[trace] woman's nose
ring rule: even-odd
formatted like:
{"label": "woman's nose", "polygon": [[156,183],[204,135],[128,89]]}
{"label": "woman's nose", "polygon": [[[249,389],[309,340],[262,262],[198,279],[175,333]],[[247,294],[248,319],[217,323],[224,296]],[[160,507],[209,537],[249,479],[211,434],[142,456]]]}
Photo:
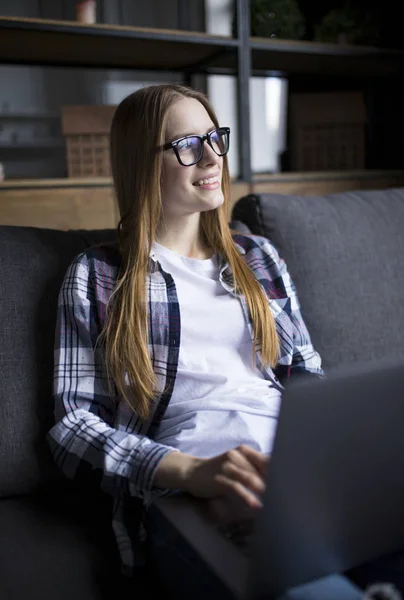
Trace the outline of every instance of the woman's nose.
{"label": "woman's nose", "polygon": [[206,140],[204,142],[203,148],[203,152],[201,160],[199,161],[202,165],[207,164],[217,164],[219,161],[219,157],[210,146]]}

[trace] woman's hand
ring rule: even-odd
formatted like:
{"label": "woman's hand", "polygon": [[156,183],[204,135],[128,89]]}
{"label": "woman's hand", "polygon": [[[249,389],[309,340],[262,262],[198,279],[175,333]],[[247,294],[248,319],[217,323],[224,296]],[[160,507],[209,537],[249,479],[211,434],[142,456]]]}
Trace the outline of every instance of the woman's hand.
{"label": "woman's hand", "polygon": [[241,445],[218,456],[208,459],[202,459],[175,451],[168,454],[161,459],[154,478],[154,485],[161,488],[180,489],[197,497],[207,499],[206,507],[211,517],[219,523],[230,523],[251,520],[255,513],[262,505],[260,498],[265,490],[265,478],[269,457],[245,445]]}
{"label": "woman's hand", "polygon": [[241,445],[216,457],[208,459],[201,459],[177,452],[169,453],[161,460],[155,475],[154,485],[174,489],[180,489],[198,497],[210,499],[224,497],[233,498],[235,502],[254,510],[262,506],[259,498],[265,490],[264,480],[269,458],[246,445]]}
{"label": "woman's hand", "polygon": [[262,504],[259,498],[265,490],[264,479],[269,458],[246,445],[242,445],[211,459],[200,459],[191,467],[187,477],[186,486],[186,491],[196,496],[206,498],[214,498],[222,496],[231,497],[242,502],[242,504],[252,509],[260,508]]}

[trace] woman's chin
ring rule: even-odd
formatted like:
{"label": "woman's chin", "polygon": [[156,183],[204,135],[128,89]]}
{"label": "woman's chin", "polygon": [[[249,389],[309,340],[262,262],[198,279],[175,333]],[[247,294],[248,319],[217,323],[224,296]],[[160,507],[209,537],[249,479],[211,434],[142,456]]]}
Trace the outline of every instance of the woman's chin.
{"label": "woman's chin", "polygon": [[204,193],[202,197],[202,201],[205,208],[201,208],[201,210],[212,210],[222,205],[224,201],[224,197],[222,192],[220,189],[212,191],[208,193]]}

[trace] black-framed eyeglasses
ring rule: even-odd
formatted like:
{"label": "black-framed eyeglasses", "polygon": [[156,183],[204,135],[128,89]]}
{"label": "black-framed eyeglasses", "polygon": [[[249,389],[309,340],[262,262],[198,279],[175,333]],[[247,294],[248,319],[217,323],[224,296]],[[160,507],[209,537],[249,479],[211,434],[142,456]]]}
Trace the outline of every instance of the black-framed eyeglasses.
{"label": "black-framed eyeglasses", "polygon": [[183,166],[191,166],[197,163],[201,160],[203,153],[203,145],[206,140],[212,149],[219,157],[227,154],[229,147],[230,127],[219,127],[211,131],[204,135],[188,135],[168,143],[163,146],[163,151],[173,149],[176,155],[178,162]]}

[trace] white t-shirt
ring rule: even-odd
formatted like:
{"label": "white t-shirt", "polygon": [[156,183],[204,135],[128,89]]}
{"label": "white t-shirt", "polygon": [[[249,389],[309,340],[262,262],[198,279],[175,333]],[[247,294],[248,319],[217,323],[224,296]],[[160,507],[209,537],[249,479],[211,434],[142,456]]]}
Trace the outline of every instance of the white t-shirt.
{"label": "white t-shirt", "polygon": [[154,242],[152,252],[164,270],[172,276],[176,287],[180,309],[181,327],[178,371],[171,399],[155,438],[158,442],[195,456],[209,458],[242,444],[247,444],[261,452],[271,453],[282,393],[268,381],[252,363],[252,342],[239,300],[227,291],[219,281],[219,268],[217,257],[205,260],[198,260],[182,256]]}

